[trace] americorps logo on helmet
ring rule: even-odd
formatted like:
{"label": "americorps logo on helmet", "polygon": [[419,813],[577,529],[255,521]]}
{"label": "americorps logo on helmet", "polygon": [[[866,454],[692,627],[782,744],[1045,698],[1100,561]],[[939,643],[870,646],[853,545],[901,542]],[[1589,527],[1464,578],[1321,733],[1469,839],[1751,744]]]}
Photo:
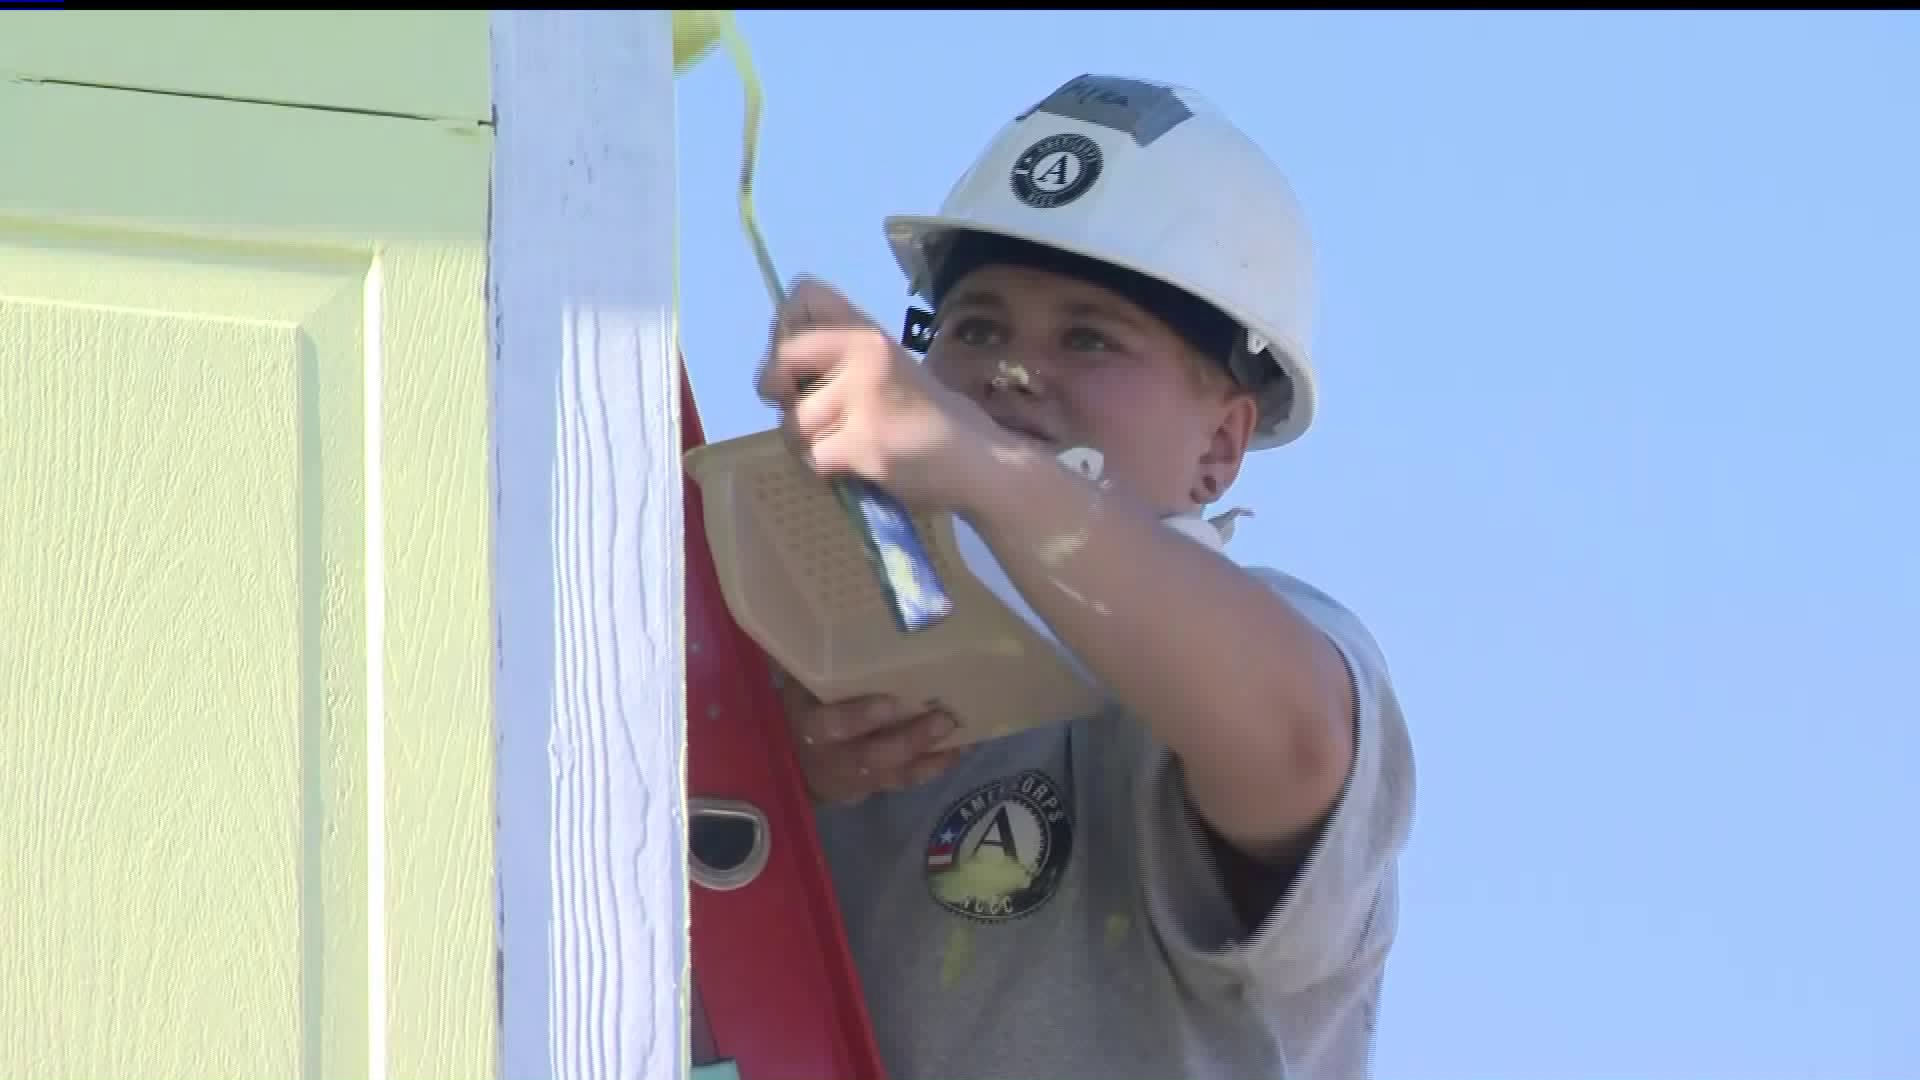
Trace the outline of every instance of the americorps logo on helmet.
{"label": "americorps logo on helmet", "polygon": [[1097,142],[1083,135],[1065,133],[1044,137],[1023,152],[1012,167],[1010,179],[1014,195],[1027,205],[1042,209],[1057,207],[1074,201],[1087,192],[1098,179],[1103,167],[1103,154]]}

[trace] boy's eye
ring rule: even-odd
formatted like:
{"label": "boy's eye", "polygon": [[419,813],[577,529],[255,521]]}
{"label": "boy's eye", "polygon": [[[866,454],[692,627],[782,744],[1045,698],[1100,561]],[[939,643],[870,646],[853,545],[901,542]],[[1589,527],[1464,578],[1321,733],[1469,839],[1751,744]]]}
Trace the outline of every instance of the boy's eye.
{"label": "boy's eye", "polygon": [[962,317],[943,330],[943,335],[949,335],[962,344],[972,347],[986,347],[1001,344],[1005,337],[998,326],[989,320],[977,317]]}
{"label": "boy's eye", "polygon": [[1089,350],[1106,351],[1116,347],[1106,335],[1087,327],[1074,327],[1066,333],[1064,341],[1068,348],[1076,350]]}

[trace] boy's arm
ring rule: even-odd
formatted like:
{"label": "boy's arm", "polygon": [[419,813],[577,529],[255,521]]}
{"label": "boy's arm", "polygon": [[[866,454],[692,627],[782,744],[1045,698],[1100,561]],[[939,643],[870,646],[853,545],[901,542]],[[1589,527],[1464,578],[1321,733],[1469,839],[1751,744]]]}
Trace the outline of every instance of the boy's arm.
{"label": "boy's arm", "polygon": [[976,492],[961,510],[992,549],[1020,593],[1129,710],[1179,759],[1191,803],[1224,840],[1256,859],[1283,864],[1299,859],[1306,837],[1335,804],[1353,760],[1355,696],[1346,662],[1324,633],[1231,561],[1166,527],[1147,509],[1118,492],[1098,488],[1031,446],[1000,445]]}

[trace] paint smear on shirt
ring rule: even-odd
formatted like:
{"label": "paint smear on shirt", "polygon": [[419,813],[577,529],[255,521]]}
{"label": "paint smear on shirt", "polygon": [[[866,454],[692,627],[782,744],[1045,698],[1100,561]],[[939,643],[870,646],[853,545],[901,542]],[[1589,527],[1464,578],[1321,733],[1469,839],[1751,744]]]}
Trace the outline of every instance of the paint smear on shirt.
{"label": "paint smear on shirt", "polygon": [[1008,896],[1029,886],[1033,875],[1018,861],[997,848],[981,848],[934,879],[933,888],[941,900],[953,905],[964,905],[971,901],[989,901]]}
{"label": "paint smear on shirt", "polygon": [[940,976],[942,989],[951,989],[970,970],[973,954],[972,928],[965,925],[955,925],[950,932],[942,962]]}

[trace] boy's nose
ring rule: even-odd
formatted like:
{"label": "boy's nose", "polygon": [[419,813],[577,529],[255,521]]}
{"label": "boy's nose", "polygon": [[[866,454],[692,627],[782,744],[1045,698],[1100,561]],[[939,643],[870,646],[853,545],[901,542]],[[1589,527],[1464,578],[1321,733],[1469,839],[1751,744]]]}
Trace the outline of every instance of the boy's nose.
{"label": "boy's nose", "polygon": [[1011,393],[1030,395],[1038,393],[1041,389],[1040,379],[1034,367],[1021,361],[1002,359],[987,374],[986,387],[988,394]]}

